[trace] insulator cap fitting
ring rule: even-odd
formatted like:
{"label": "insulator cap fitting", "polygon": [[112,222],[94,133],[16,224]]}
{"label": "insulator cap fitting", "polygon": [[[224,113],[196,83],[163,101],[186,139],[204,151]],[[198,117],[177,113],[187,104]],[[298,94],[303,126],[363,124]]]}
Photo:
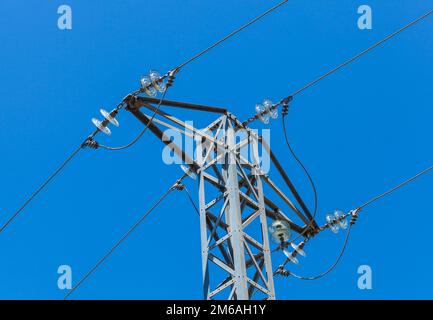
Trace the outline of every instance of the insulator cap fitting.
{"label": "insulator cap fitting", "polygon": [[282,107],[283,105],[282,112],[282,116],[284,116],[288,115],[289,109],[289,104],[291,100],[292,102],[293,98],[294,97],[290,96],[282,100]]}
{"label": "insulator cap fitting", "polygon": [[285,277],[286,277],[290,276],[290,272],[288,270],[284,269],[283,265],[280,265],[276,271],[276,273],[281,275]]}
{"label": "insulator cap fitting", "polygon": [[91,137],[87,138],[85,142],[82,145],[83,148],[88,147],[92,149],[96,149],[99,148],[99,143],[96,141]]}

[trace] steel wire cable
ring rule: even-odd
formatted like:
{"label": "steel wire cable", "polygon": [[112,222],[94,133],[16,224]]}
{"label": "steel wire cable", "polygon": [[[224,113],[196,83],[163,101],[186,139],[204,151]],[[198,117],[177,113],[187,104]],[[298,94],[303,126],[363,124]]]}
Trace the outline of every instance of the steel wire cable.
{"label": "steel wire cable", "polygon": [[[433,12],[433,10],[431,10],[407,24],[366,49],[327,72],[294,92],[292,94],[285,97],[271,107],[271,110],[275,110],[282,104],[289,99],[291,99],[300,93],[311,87],[332,74],[344,67],[348,65],[362,56],[371,51],[382,44],[391,39],[412,26],[431,15]],[[269,110],[266,110],[261,113],[253,116],[243,122],[244,127],[245,126],[259,119],[260,115],[264,115]]]}
{"label": "steel wire cable", "polygon": [[189,191],[186,187],[187,186],[184,186],[184,190],[187,196],[195,211],[199,216],[200,214],[200,212],[195,203]]}
{"label": "steel wire cable", "polygon": [[[432,14],[433,10],[431,10],[388,36],[350,59],[344,62],[328,72],[294,92],[294,93],[284,98],[271,108],[274,109],[285,102],[293,99],[293,97],[317,83],[338,70],[354,61],[358,58],[372,50],[381,44],[392,38],[413,25]],[[333,265],[324,272],[316,276],[310,277],[300,276],[290,272],[289,275],[301,280],[318,280],[333,271],[340,261],[346,249],[350,234],[351,229],[353,224],[351,222],[342,250]],[[365,207],[397,190],[410,182],[432,170],[433,170],[433,165],[412,177],[406,180],[395,187],[373,198],[357,208],[356,211],[357,213]],[[284,119],[283,116],[283,127],[285,139],[288,146],[291,151],[293,150],[288,142]],[[247,124],[257,119],[253,117],[243,123]],[[289,261],[288,257],[282,266],[283,268]]]}
{"label": "steel wire cable", "polygon": [[[433,166],[430,166],[404,181],[396,186],[377,196],[371,199],[360,206],[351,212],[356,212],[356,216],[364,208],[369,205],[378,200],[392,193],[411,182],[416,179],[429,172],[433,170]],[[316,276],[310,277],[300,276],[289,271],[289,275],[301,280],[317,280],[325,276],[331,272],[337,266],[341,259],[347,247],[351,229],[354,224],[356,219],[352,213],[352,220],[348,229],[343,247],[339,255],[333,265],[324,272]],[[290,261],[287,258],[282,266],[283,267]]]}
{"label": "steel wire cable", "polygon": [[[290,273],[289,275],[300,280],[317,280],[322,278],[327,275],[334,270],[341,260],[346,250],[350,235],[352,226],[353,226],[351,223],[346,234],[345,240],[342,248],[340,252],[340,253],[335,261],[326,271],[321,273],[318,275],[310,277],[302,276],[300,276],[291,272]],[[288,263],[287,259],[283,266]]]}
{"label": "steel wire cable", "polygon": [[[231,38],[251,25],[255,23],[267,15],[274,11],[288,2],[290,0],[284,0],[261,14],[247,23],[243,25],[226,36],[205,49],[171,70],[173,70],[173,75],[178,72],[184,67],[197,59],[210,51],[217,46]],[[149,127],[160,108],[166,92],[165,90],[158,104],[158,105],[151,118],[150,121],[137,137],[125,146],[117,147],[111,147],[100,145],[97,147],[104,149],[113,151],[126,149],[130,147],[140,140]],[[168,73],[161,78],[162,80],[169,76]]]}
{"label": "steel wire cable", "polygon": [[[304,280],[317,280],[327,275],[335,269],[341,260],[346,250],[350,235],[352,226],[354,225],[354,221],[350,225],[346,234],[345,240],[342,248],[339,255],[331,266],[325,271],[315,276],[305,277],[307,276],[300,276],[291,272],[290,271],[290,275],[297,279]],[[380,195],[373,198],[357,208],[356,211],[358,212],[365,207],[378,200],[386,196],[407,184],[419,177],[433,170],[433,165],[408,179],[396,186],[385,192]],[[293,155],[305,172],[309,179],[315,194],[315,209],[313,215],[313,220],[317,213],[317,190],[311,176],[306,168],[297,156],[290,144],[287,137],[286,130],[284,123],[284,117],[283,119],[283,123],[286,140],[287,144]],[[186,193],[188,198],[195,210],[197,214],[200,214],[198,209],[194,202],[190,193],[186,187],[183,187]],[[302,232],[293,239],[288,242],[296,241],[300,237],[307,231],[309,227],[306,227]],[[286,259],[282,266],[283,267],[291,260],[287,258]],[[271,251],[273,253],[279,251],[281,248],[279,247]],[[311,220],[308,226],[311,226],[312,222]]]}
{"label": "steel wire cable", "polygon": [[[82,144],[63,162],[61,166],[48,177],[41,185],[21,206],[3,225],[0,229],[0,233],[2,233],[17,217],[44,188],[56,177],[83,148],[86,147],[86,143],[91,139],[91,140],[101,131],[97,130],[92,133],[92,134],[88,136]],[[126,98],[131,95],[137,95],[140,91],[134,91],[126,96],[116,107],[115,109],[118,110],[123,106]]]}
{"label": "steel wire cable", "polygon": [[303,231],[294,238],[290,240],[289,241],[289,242],[293,242],[300,238],[300,237],[305,235],[314,222],[317,214],[318,208],[318,200],[317,189],[313,180],[309,172],[306,167],[303,163],[299,158],[293,149],[289,141],[286,128],[285,120],[285,116],[283,116],[282,119],[282,124],[283,132],[286,144],[290,152],[291,153],[295,160],[300,166],[304,172],[308,179],[310,184],[313,191],[314,199],[314,208],[312,218],[306,226]]}
{"label": "steel wire cable", "polygon": [[412,181],[425,174],[433,170],[433,166],[430,166],[413,176],[394,187],[379,195],[371,199],[357,208],[359,210],[360,210],[374,202],[390,194],[404,186]]}
{"label": "steel wire cable", "polygon": [[[327,77],[340,69],[354,61],[365,54],[369,52],[383,43],[394,37],[418,22],[429,16],[429,15],[433,13],[433,10],[430,11],[404,26],[394,32],[358,54],[346,61],[324,74],[317,78],[313,81],[302,87],[290,95],[289,97],[293,97]],[[282,101],[288,98],[288,97],[282,99]]]}
{"label": "steel wire cable", "polygon": [[[289,275],[297,279],[301,280],[305,280],[309,281],[318,280],[324,277],[333,271],[337,267],[341,260],[347,248],[351,232],[352,227],[356,221],[352,220],[350,224],[348,229],[346,233],[345,240],[342,248],[338,256],[332,265],[325,271],[315,276],[301,276],[291,272],[289,272]],[[363,208],[376,201],[386,196],[400,188],[419,177],[433,170],[433,165],[408,179],[396,186],[378,196],[373,198],[356,209],[357,212]],[[199,211],[192,198],[190,193],[185,187],[184,189],[187,195],[189,200],[193,206],[198,215]],[[283,267],[291,260],[287,257],[285,261],[280,267]],[[301,165],[305,170],[307,175],[311,178],[306,168],[301,161]],[[300,234],[294,239],[289,242],[295,241],[298,238],[305,232],[305,228],[304,231]],[[279,251],[280,247],[272,251],[273,252]],[[318,210],[315,210],[313,216],[314,218]],[[299,159],[294,152],[293,152],[295,158]],[[314,187],[314,181],[311,179],[311,182]],[[315,193],[317,197],[317,190]],[[317,207],[317,201],[316,203],[316,209]],[[289,147],[292,151],[291,147]]]}
{"label": "steel wire cable", "polygon": [[46,186],[64,169],[67,165],[79,152],[82,148],[81,144],[80,147],[73,152],[62,164],[55,172],[51,174],[39,188],[35,191],[33,193],[22,205],[20,208],[16,210],[12,216],[6,221],[0,229],[0,233],[4,231],[7,227],[21,212]]}
{"label": "steel wire cable", "polygon": [[[176,67],[166,74],[159,80],[163,80],[173,75],[181,70],[185,66],[207,53],[217,46],[231,38],[240,32],[261,19],[289,1],[285,0],[274,6],[244,25],[234,31],[225,37]],[[65,160],[65,163],[56,171],[42,184],[40,188],[36,190],[28,200],[17,210],[0,230],[0,234],[19,214],[46,186],[66,165],[82,148],[82,144],[79,149],[75,151],[71,157]],[[128,144],[120,147],[110,147],[97,144],[101,148],[109,150],[122,150],[128,148],[136,143],[144,134],[152,121],[151,120],[148,124],[137,137]],[[125,99],[124,99],[117,105],[116,109],[119,110],[123,107]],[[142,92],[141,90],[137,90],[129,94],[135,96]],[[152,118],[154,118],[161,105],[163,98],[161,98],[159,105]],[[97,132],[90,136],[91,139]]]}
{"label": "steel wire cable", "polygon": [[203,55],[207,53],[217,46],[231,38],[251,25],[255,23],[267,15],[274,11],[288,2],[290,0],[284,0],[266,11],[247,23],[243,25],[226,36],[212,45],[208,47],[199,53],[189,59],[175,68],[176,72],[182,68]]}
{"label": "steel wire cable", "polygon": [[63,300],[67,300],[70,295],[88,279],[90,275],[94,273],[101,265],[106,259],[110,257],[113,253],[132,233],[136,229],[140,226],[140,225],[156,208],[172,191],[176,189],[177,185],[183,180],[185,176],[184,176],[177,180],[175,184],[170,187],[155,203],[120,239],[89,271],[85,275],[66,295]]}

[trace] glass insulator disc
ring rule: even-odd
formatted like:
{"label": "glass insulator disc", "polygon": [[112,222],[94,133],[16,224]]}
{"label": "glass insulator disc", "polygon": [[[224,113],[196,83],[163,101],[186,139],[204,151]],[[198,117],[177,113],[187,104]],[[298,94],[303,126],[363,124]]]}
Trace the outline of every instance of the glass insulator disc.
{"label": "glass insulator disc", "polygon": [[92,118],[92,122],[98,129],[99,130],[104,133],[108,135],[112,134],[111,133],[110,129],[102,125],[102,122],[95,118]]}
{"label": "glass insulator disc", "polygon": [[160,92],[164,92],[166,89],[166,82],[163,80],[161,80],[161,75],[156,71],[150,71],[149,77],[155,89]]}
{"label": "glass insulator disc", "polygon": [[288,259],[293,263],[295,264],[299,264],[299,262],[297,258],[293,256],[293,254],[287,250],[285,249],[284,248],[283,252]]}
{"label": "glass insulator disc", "polygon": [[113,117],[111,115],[109,112],[103,109],[100,109],[100,113],[104,116],[104,118],[108,120],[109,122],[117,127],[119,126],[119,122]]}
{"label": "glass insulator disc", "polygon": [[271,235],[272,239],[275,243],[283,243],[288,241],[291,235],[291,229],[289,224],[285,221],[279,220],[277,220],[273,222],[269,228],[269,231]]}
{"label": "glass insulator disc", "polygon": [[306,254],[304,250],[302,249],[297,245],[293,243],[291,243],[292,248],[299,254],[304,257],[306,257]]}
{"label": "glass insulator disc", "polygon": [[340,227],[334,224],[335,216],[331,214],[327,214],[326,216],[326,220],[329,225],[330,228],[332,232],[337,233],[338,233]]}
{"label": "glass insulator disc", "polygon": [[153,86],[150,77],[146,76],[142,76],[140,80],[142,90],[149,96],[151,97],[155,97],[157,93],[155,88]]}
{"label": "glass insulator disc", "polygon": [[268,112],[264,113],[266,111],[265,107],[261,104],[256,104],[256,105],[255,109],[258,116],[261,121],[265,124],[269,124],[270,117]]}
{"label": "glass insulator disc", "polygon": [[[348,225],[348,221],[345,219],[344,219],[339,222],[339,226],[343,229],[347,229]],[[336,219],[340,219],[344,214],[343,212],[339,210],[335,210],[334,212],[334,216]]]}
{"label": "glass insulator disc", "polygon": [[266,110],[268,110],[268,115],[273,119],[277,119],[278,117],[278,110],[276,109],[272,110],[273,104],[272,100],[266,99],[263,101],[263,105]]}

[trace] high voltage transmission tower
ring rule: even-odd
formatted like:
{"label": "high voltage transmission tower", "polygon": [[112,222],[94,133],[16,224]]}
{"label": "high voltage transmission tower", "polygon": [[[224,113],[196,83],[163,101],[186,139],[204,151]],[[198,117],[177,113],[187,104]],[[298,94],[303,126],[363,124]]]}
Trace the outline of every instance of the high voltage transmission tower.
{"label": "high voltage transmission tower", "polygon": [[[219,117],[203,129],[199,129],[155,107],[160,100],[142,97],[132,97],[127,103],[126,109],[136,117],[160,140],[190,167],[184,170],[198,182],[200,226],[204,298],[249,299],[255,291],[267,299],[274,299],[275,295],[268,230],[268,217],[273,221],[283,221],[295,232],[308,236],[314,234],[318,227],[307,207],[266,141],[257,133],[246,126],[226,109],[171,101],[162,101],[161,105],[167,108],[184,108],[194,111],[215,113]],[[278,171],[290,191],[290,195],[282,191],[283,189],[262,170],[261,159],[267,158],[262,154],[259,159],[259,148],[263,149]],[[184,134],[197,144],[191,149],[197,150],[199,154],[187,154],[183,147],[170,140],[160,126]],[[283,202],[290,210],[290,214],[278,206],[276,202]],[[147,115],[142,109],[155,113],[163,120]],[[297,224],[292,214],[296,215],[303,224]],[[265,194],[263,184],[268,186],[270,190]],[[311,226],[307,234],[304,226]]]}
{"label": "high voltage transmission tower", "polygon": [[[319,279],[334,269],[344,252],[352,228],[362,209],[433,169],[433,165],[393,188],[346,213],[337,210],[326,216],[326,221],[320,226],[316,220],[317,201],[313,211],[306,204],[271,148],[266,138],[249,126],[258,119],[267,124],[278,117],[278,107],[282,106],[283,129],[288,147],[293,154],[287,138],[284,122],[291,101],[294,97],[431,14],[432,10],[413,21],[274,104],[269,99],[256,106],[256,115],[242,122],[228,109],[168,100],[164,97],[182,68],[286,3],[287,0],[278,4],[162,76],[154,71],[141,78],[141,88],[129,94],[110,112],[101,109],[104,120],[92,119],[97,129],[85,139],[71,155],[30,197],[0,228],[0,234],[71,160],[84,148],[122,150],[133,146],[148,130],[181,160],[184,173],[142,217],[75,286],[65,298],[69,297],[115,250],[173,190],[185,190],[199,216],[203,280],[203,298],[208,299],[275,299],[274,277],[278,275],[289,276],[305,280]],[[336,233],[341,229],[348,229],[343,248],[335,263],[326,271],[312,277],[298,276],[285,268],[288,263],[298,263],[298,256],[305,256],[304,248],[308,241],[324,230],[330,230]],[[103,146],[94,139],[99,132],[110,134],[109,124],[119,126],[116,117],[121,109],[128,111],[144,125],[142,132],[131,142],[121,147]],[[210,113],[215,115],[215,120],[202,129],[173,115],[171,110],[186,109],[193,113]],[[198,209],[182,181],[188,176],[198,181]],[[192,143],[190,149],[180,145],[167,134],[167,129],[182,135]],[[271,256],[274,252],[284,253],[285,262],[273,269]],[[307,174],[318,200],[313,181],[299,159],[294,155]],[[267,171],[271,167],[276,170],[277,176],[270,176]],[[271,239],[277,244],[271,249]],[[159,91],[162,97],[155,98]]]}

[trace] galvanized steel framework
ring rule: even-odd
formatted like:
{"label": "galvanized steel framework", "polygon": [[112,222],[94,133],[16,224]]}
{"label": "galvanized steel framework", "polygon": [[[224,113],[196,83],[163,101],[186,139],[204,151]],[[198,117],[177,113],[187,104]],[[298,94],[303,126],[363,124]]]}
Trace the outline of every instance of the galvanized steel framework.
{"label": "galvanized steel framework", "polygon": [[[170,101],[163,101],[162,106],[177,108],[184,108],[202,112],[211,112],[219,114],[218,118],[204,129],[199,129],[153,106],[159,101],[151,98],[137,97],[128,102],[127,109],[154,133],[172,151],[198,175],[198,185],[203,278],[203,295],[205,299],[232,299],[245,300],[253,298],[275,299],[274,281],[268,230],[268,219],[281,219],[287,221],[295,232],[300,233],[306,228],[305,236],[313,235],[317,226],[303,201],[266,142],[256,132],[245,126],[233,115],[225,109],[200,105]],[[268,152],[273,163],[291,192],[289,197],[260,168],[259,145]],[[171,141],[169,136],[159,127],[163,126],[195,140],[196,155],[190,155],[182,147]],[[264,195],[264,183],[268,186],[272,195],[277,197],[295,213],[304,225],[300,226],[291,219],[268,197]],[[140,110],[143,106],[158,116],[153,119]]]}

